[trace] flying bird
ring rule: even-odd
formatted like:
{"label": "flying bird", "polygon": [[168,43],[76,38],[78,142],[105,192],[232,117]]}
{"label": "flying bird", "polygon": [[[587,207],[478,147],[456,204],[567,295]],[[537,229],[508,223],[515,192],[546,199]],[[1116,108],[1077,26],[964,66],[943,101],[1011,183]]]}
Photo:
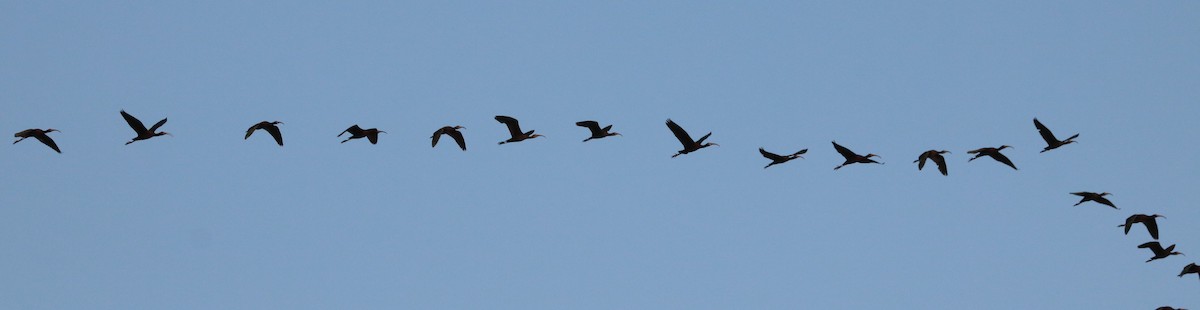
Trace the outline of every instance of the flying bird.
{"label": "flying bird", "polygon": [[1162,306],[1164,307],[1159,307],[1154,310],[1186,310],[1188,309],[1182,308],[1176,308],[1168,306]]}
{"label": "flying bird", "polygon": [[922,170],[927,160],[931,160],[938,166],[938,170],[944,175],[948,175],[948,170],[947,165],[944,157],[940,154],[950,153],[950,151],[944,150],[939,151],[935,150],[929,150],[922,153],[917,160],[914,161],[914,163],[918,163],[918,170]]}
{"label": "flying bird", "polygon": [[840,165],[835,167],[834,170],[837,170],[847,165],[857,163],[872,163],[883,164],[869,158],[874,157],[880,157],[879,155],[873,154],[868,154],[865,156],[859,155],[848,149],[836,143],[836,141],[831,142],[835,148],[845,159],[844,163]]}
{"label": "flying bird", "polygon": [[709,132],[698,140],[693,140],[685,130],[670,119],[665,121],[667,126],[672,132],[683,146],[683,149],[674,154],[671,158],[690,153],[709,146],[719,146],[718,144],[709,142],[705,143],[704,141],[711,136],[712,132]]}
{"label": "flying bird", "polygon": [[450,126],[445,126],[435,131],[431,137],[432,141],[432,146],[435,147],[439,140],[441,135],[445,135],[449,136],[454,139],[460,148],[464,151],[466,150],[466,146],[464,138],[462,134],[458,129],[464,129],[465,127],[456,125],[452,127]]}
{"label": "flying bird", "polygon": [[586,142],[590,140],[604,138],[610,136],[619,136],[622,134],[615,132],[610,132],[612,125],[601,128],[598,122],[589,120],[585,121],[582,121],[574,123],[578,126],[587,128],[591,132],[591,136],[582,142]]}
{"label": "flying bird", "polygon": [[283,140],[279,128],[275,125],[279,124],[283,124],[283,122],[275,121],[274,122],[262,121],[250,127],[247,130],[245,134],[244,140],[248,139],[255,131],[260,129],[266,131],[272,136],[279,146],[283,146]]}
{"label": "flying bird", "polygon": [[339,138],[346,133],[350,133],[352,135],[340,143],[344,143],[353,139],[358,139],[366,137],[371,144],[376,144],[378,140],[379,133],[386,133],[386,131],[378,130],[377,128],[363,129],[356,124],[341,132],[338,136]]}
{"label": "flying bird", "polygon": [[35,128],[33,129],[27,129],[16,133],[14,136],[20,138],[12,143],[14,144],[32,136],[55,151],[61,154],[61,151],[52,138],[47,135],[50,132],[62,132],[56,129],[48,129],[44,130]]}
{"label": "flying bird", "polygon": [[1080,135],[1077,133],[1064,140],[1058,140],[1050,130],[1034,117],[1033,121],[1040,134],[1048,145],[1040,152],[1042,153],[1071,143],[1075,143],[1074,139]]}
{"label": "flying bird", "polygon": [[1119,225],[1118,227],[1124,227],[1125,234],[1128,235],[1132,225],[1136,223],[1142,223],[1154,240],[1158,240],[1159,238],[1158,228],[1156,222],[1156,217],[1164,217],[1157,214],[1148,215],[1142,214],[1135,214],[1128,217],[1123,225]]}
{"label": "flying bird", "polygon": [[1154,260],[1159,259],[1165,258],[1169,256],[1178,254],[1182,255],[1184,253],[1177,252],[1173,252],[1175,246],[1174,244],[1164,249],[1158,241],[1152,241],[1141,244],[1137,248],[1147,248],[1151,250],[1155,255],[1155,256],[1150,259],[1146,261],[1147,263]]}
{"label": "flying bird", "polygon": [[1187,274],[1200,274],[1200,266],[1199,266],[1194,263],[1190,263],[1184,267],[1178,277],[1181,277]]}
{"label": "flying bird", "polygon": [[509,130],[512,137],[507,140],[499,142],[498,144],[502,144],[522,141],[539,137],[544,137],[544,135],[534,134],[534,129],[523,133],[519,126],[518,120],[508,116],[498,115],[495,116],[495,120],[506,125]]}
{"label": "flying bird", "polygon": [[126,112],[122,110],[120,112],[123,117],[131,128],[136,132],[137,136],[125,144],[127,145],[137,141],[144,140],[163,135],[172,135],[166,132],[157,132],[157,130],[167,122],[167,118],[164,118],[148,129],[144,125],[141,121]]}
{"label": "flying bird", "polygon": [[1003,163],[1011,167],[1015,170],[1018,168],[1004,155],[999,152],[1006,148],[1013,148],[1007,145],[1003,145],[997,148],[987,147],[974,150],[966,152],[969,154],[975,154],[975,156],[967,161],[969,162],[981,157],[985,156],[989,156],[995,160],[999,162]]}
{"label": "flying bird", "polygon": [[1083,198],[1073,206],[1077,206],[1083,203],[1088,201],[1092,201],[1109,206],[1115,209],[1119,209],[1111,201],[1103,197],[1107,195],[1111,195],[1111,193],[1106,192],[1102,193],[1086,192],[1072,192],[1073,195],[1081,196]]}
{"label": "flying bird", "polygon": [[773,165],[780,164],[784,163],[797,158],[804,158],[800,155],[807,153],[808,149],[803,149],[797,152],[787,155],[780,155],[769,152],[764,149],[760,147],[759,152],[766,158],[772,160],[772,162],[764,167],[765,169]]}

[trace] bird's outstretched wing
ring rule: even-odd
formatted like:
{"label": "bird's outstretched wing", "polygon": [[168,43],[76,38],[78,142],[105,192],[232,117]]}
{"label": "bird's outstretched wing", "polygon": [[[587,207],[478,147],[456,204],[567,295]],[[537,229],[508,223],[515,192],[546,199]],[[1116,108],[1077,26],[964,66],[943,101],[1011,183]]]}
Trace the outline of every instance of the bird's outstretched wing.
{"label": "bird's outstretched wing", "polygon": [[938,171],[945,176],[948,176],[948,168],[944,157],[940,154],[933,153],[930,158],[938,167]]}
{"label": "bird's outstretched wing", "polygon": [[760,147],[759,151],[762,156],[773,161],[776,161],[784,159],[784,157],[767,151],[763,148]]}
{"label": "bird's outstretched wing", "polygon": [[990,156],[994,159],[1011,167],[1015,170],[1018,170],[1016,166],[1004,155],[998,152],[997,152]]}
{"label": "bird's outstretched wing", "polygon": [[148,131],[142,122],[133,116],[122,110],[121,109],[121,114],[128,124],[138,135],[142,135],[144,133]]}
{"label": "bird's outstretched wing", "polygon": [[[1157,224],[1155,218],[1152,217],[1147,220],[1142,222],[1154,240],[1159,239],[1159,232]],[[1128,227],[1125,228],[1128,230]]]}
{"label": "bird's outstretched wing", "polygon": [[152,133],[157,131],[157,129],[164,125],[167,121],[167,118],[164,118],[151,127],[148,131]]}
{"label": "bird's outstretched wing", "polygon": [[599,123],[595,121],[588,120],[586,121],[575,122],[577,126],[584,127],[590,130],[591,134],[594,136],[598,136],[603,134],[603,132],[599,125]]}
{"label": "bird's outstretched wing", "polygon": [[1157,252],[1161,252],[1163,249],[1160,243],[1156,241],[1150,241],[1137,246],[1139,248],[1148,248],[1157,253]]}
{"label": "bird's outstretched wing", "polygon": [[261,127],[266,131],[272,136],[279,146],[283,146],[283,139],[279,128],[273,124],[269,124]]}
{"label": "bird's outstretched wing", "polygon": [[855,157],[856,157],[860,156],[858,155],[852,151],[836,143],[836,141],[832,141],[833,146],[835,147],[836,151],[848,160]]}
{"label": "bird's outstretched wing", "polygon": [[356,124],[348,128],[338,135],[338,137],[340,137],[346,133],[348,132],[353,136],[361,135],[363,131],[363,129]]}
{"label": "bird's outstretched wing", "polygon": [[1097,202],[1111,207],[1115,209],[1120,209],[1114,205],[1111,201],[1106,198],[1102,197],[1097,197],[1093,200]]}
{"label": "bird's outstretched wing", "polygon": [[245,134],[244,140],[249,138],[254,132],[255,130],[259,129],[262,124],[263,123],[257,123],[248,128]]}
{"label": "bird's outstretched wing", "polygon": [[1034,117],[1033,121],[1040,134],[1049,146],[1050,145],[1060,142],[1059,141],[1050,130]]}
{"label": "bird's outstretched wing", "polygon": [[367,137],[371,144],[377,144],[378,139],[379,131],[375,131],[367,135]]}
{"label": "bird's outstretched wing", "polygon": [[445,128],[443,127],[435,131],[431,137],[432,143],[432,147],[436,147],[437,144],[440,139],[440,136],[445,133]]}
{"label": "bird's outstretched wing", "polygon": [[516,137],[522,135],[523,132],[520,129],[518,120],[508,116],[498,115],[494,118],[499,122],[505,124],[509,130],[512,137]]}
{"label": "bird's outstretched wing", "polygon": [[52,149],[61,154],[62,152],[53,140],[45,133],[35,134],[34,137],[41,142]]}
{"label": "bird's outstretched wing", "polygon": [[466,148],[465,140],[461,132],[457,130],[447,131],[447,135],[454,139],[456,143],[457,143],[461,150],[465,151],[467,147]]}
{"label": "bird's outstretched wing", "polygon": [[666,120],[666,124],[679,141],[686,147],[696,143],[695,142],[686,131],[670,119]]}

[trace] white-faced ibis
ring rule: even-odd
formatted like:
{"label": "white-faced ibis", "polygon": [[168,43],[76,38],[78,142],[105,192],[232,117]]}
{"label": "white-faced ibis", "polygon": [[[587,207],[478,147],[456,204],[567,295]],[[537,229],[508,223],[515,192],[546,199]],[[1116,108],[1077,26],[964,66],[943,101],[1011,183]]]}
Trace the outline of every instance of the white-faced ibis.
{"label": "white-faced ibis", "polygon": [[44,130],[35,128],[21,131],[13,135],[20,138],[12,143],[14,144],[32,136],[58,153],[61,153],[61,151],[54,141],[47,134],[51,132],[59,131],[56,129],[48,129]]}
{"label": "white-faced ibis", "polygon": [[938,170],[944,175],[948,175],[948,170],[947,165],[944,158],[942,154],[950,153],[950,151],[944,150],[939,151],[935,150],[929,150],[922,153],[917,160],[914,161],[914,163],[918,163],[918,170],[922,170],[927,160],[931,160],[938,166]]}
{"label": "white-faced ibis", "polygon": [[517,119],[508,116],[498,115],[494,117],[497,121],[506,125],[510,132],[511,138],[507,140],[499,142],[498,144],[502,144],[514,142],[518,142],[539,137],[544,137],[544,135],[534,134],[534,129],[527,132],[522,132]]}
{"label": "white-faced ibis", "polygon": [[1182,308],[1176,308],[1168,306],[1162,306],[1164,307],[1159,307],[1154,310],[1186,310],[1188,309]]}
{"label": "white-faced ibis", "polygon": [[1135,214],[1128,217],[1123,225],[1119,225],[1118,227],[1124,227],[1125,234],[1128,235],[1132,225],[1136,223],[1142,223],[1154,240],[1160,239],[1156,222],[1156,217],[1164,217],[1157,214],[1148,215],[1142,214]]}
{"label": "white-faced ibis", "polygon": [[1077,206],[1083,203],[1088,201],[1092,201],[1109,206],[1115,209],[1119,209],[1111,201],[1103,197],[1107,195],[1111,195],[1111,193],[1106,192],[1102,193],[1086,192],[1072,192],[1071,194],[1083,197],[1079,202],[1073,206]]}
{"label": "white-faced ibis", "polygon": [[698,140],[693,140],[687,132],[681,127],[670,119],[665,121],[667,126],[672,132],[683,146],[683,149],[674,154],[671,158],[690,153],[709,146],[719,146],[718,144],[709,142],[710,143],[705,143],[704,141],[711,136],[712,132],[709,132]]}
{"label": "white-faced ibis", "polygon": [[621,134],[614,132],[610,132],[612,125],[601,128],[598,122],[589,120],[585,121],[576,122],[576,126],[584,127],[590,130],[591,134],[589,138],[583,140],[583,143],[593,139],[598,139],[616,135],[616,136],[620,136]]}
{"label": "white-faced ibis", "polygon": [[837,141],[832,141],[832,143],[838,153],[842,155],[845,159],[844,163],[832,169],[837,170],[844,166],[851,164],[858,163],[872,163],[883,164],[869,158],[873,157],[881,157],[876,154],[869,154],[865,156],[859,155],[855,153],[847,148],[840,145],[835,142]]}
{"label": "white-faced ibis", "polygon": [[137,136],[125,144],[127,145],[137,141],[144,140],[163,135],[172,135],[166,132],[157,132],[157,130],[167,122],[167,118],[164,118],[148,129],[144,125],[140,120],[122,110],[120,112],[123,117],[131,128],[136,132]]}
{"label": "white-faced ibis", "polygon": [[972,161],[978,158],[985,156],[989,156],[995,160],[999,162],[1003,163],[1011,167],[1015,170],[1018,168],[1004,155],[999,152],[1006,148],[1013,148],[1007,145],[1003,145],[997,148],[987,147],[969,151],[967,153],[976,155],[972,158],[967,161]]}
{"label": "white-faced ibis", "polygon": [[1173,252],[1175,246],[1174,244],[1164,249],[1158,241],[1152,241],[1141,244],[1137,248],[1147,248],[1151,250],[1155,255],[1155,256],[1150,259],[1146,261],[1147,263],[1154,260],[1159,259],[1165,258],[1171,255],[1175,255],[1177,254],[1181,255],[1184,253],[1177,252]]}
{"label": "white-faced ibis", "polygon": [[378,130],[377,128],[363,129],[356,124],[341,132],[338,136],[339,138],[346,133],[350,133],[352,135],[340,143],[344,143],[348,141],[353,139],[357,139],[366,137],[371,144],[377,144],[378,138],[379,133],[386,133],[386,131]]}
{"label": "white-faced ibis", "polygon": [[466,150],[466,146],[464,138],[462,134],[458,129],[463,129],[466,127],[460,126],[445,126],[435,131],[431,137],[432,141],[432,146],[435,147],[439,140],[441,135],[447,135],[454,139],[460,148],[464,151]]}
{"label": "white-faced ibis", "polygon": [[807,153],[808,149],[803,149],[797,152],[787,155],[780,155],[769,152],[764,149],[760,147],[759,152],[766,158],[772,160],[772,162],[764,167],[765,169],[773,165],[780,164],[784,163],[797,158],[804,158],[800,155]]}
{"label": "white-faced ibis", "polygon": [[1178,277],[1181,277],[1187,274],[1200,274],[1200,266],[1199,266],[1194,263],[1190,263],[1184,267]]}
{"label": "white-faced ibis", "polygon": [[1040,134],[1048,145],[1041,151],[1042,153],[1071,143],[1075,143],[1074,139],[1080,135],[1077,133],[1064,140],[1058,140],[1050,130],[1034,117],[1033,121]]}
{"label": "white-faced ibis", "polygon": [[260,129],[266,131],[272,136],[279,146],[283,146],[283,139],[281,135],[280,129],[275,125],[284,123],[278,121],[270,122],[266,121],[262,121],[250,127],[247,130],[245,134],[244,140],[249,138],[255,131]]}

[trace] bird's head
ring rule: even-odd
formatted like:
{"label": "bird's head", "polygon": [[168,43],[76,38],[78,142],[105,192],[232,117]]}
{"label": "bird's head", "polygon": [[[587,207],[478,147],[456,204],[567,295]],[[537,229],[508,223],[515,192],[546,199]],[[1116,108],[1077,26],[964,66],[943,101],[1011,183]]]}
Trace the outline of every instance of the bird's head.
{"label": "bird's head", "polygon": [[379,133],[387,133],[386,131],[378,130],[376,131]]}
{"label": "bird's head", "polygon": [[274,121],[272,122],[269,123],[273,125],[284,124],[283,122],[279,121]]}
{"label": "bird's head", "polygon": [[165,135],[172,136],[173,138],[173,135],[168,132],[158,132],[154,134],[154,136],[158,136]]}
{"label": "bird's head", "polygon": [[1099,196],[1105,196],[1112,195],[1111,193],[1107,192],[1102,192],[1104,193],[1100,193]]}
{"label": "bird's head", "polygon": [[528,139],[531,139],[539,137],[545,137],[544,135],[538,134],[533,134],[529,136]]}
{"label": "bird's head", "polygon": [[1156,218],[1161,217],[1165,218],[1166,217],[1158,214],[1154,214],[1150,215],[1151,217],[1152,218]]}
{"label": "bird's head", "polygon": [[619,133],[615,132],[611,132],[606,135],[610,136],[623,136]]}
{"label": "bird's head", "polygon": [[720,146],[720,145],[716,143],[709,142],[699,146],[702,148],[710,146]]}
{"label": "bird's head", "polygon": [[456,130],[461,129],[466,129],[464,128],[466,127],[457,125],[452,127],[452,128]]}
{"label": "bird's head", "polygon": [[946,150],[942,150],[937,152],[938,154],[942,154],[951,153],[950,151]]}
{"label": "bird's head", "polygon": [[61,131],[56,129],[50,128],[44,131],[45,133],[54,132],[61,132]]}
{"label": "bird's head", "polygon": [[872,154],[868,154],[864,157],[866,158],[870,158],[874,157],[883,158],[879,155],[875,154],[871,153]]}
{"label": "bird's head", "polygon": [[1006,148],[1014,148],[1014,147],[1007,145],[1003,145],[996,149],[998,150],[1002,150]]}
{"label": "bird's head", "polygon": [[1183,254],[1184,253],[1178,252],[1172,252],[1168,255],[1182,255],[1187,256]]}

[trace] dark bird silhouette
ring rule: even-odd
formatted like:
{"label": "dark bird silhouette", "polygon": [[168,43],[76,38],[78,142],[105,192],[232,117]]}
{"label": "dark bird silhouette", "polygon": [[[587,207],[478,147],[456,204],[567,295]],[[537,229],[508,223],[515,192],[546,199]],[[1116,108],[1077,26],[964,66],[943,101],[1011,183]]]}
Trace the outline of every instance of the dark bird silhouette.
{"label": "dark bird silhouette", "polygon": [[1075,143],[1074,139],[1080,135],[1077,133],[1064,140],[1058,140],[1050,130],[1034,117],[1033,121],[1040,134],[1048,145],[1040,152],[1042,153],[1071,143]]}
{"label": "dark bird silhouette", "polygon": [[1162,306],[1164,307],[1159,307],[1154,310],[1186,310],[1188,309],[1182,308],[1175,308],[1168,306]]}
{"label": "dark bird silhouette", "polygon": [[148,129],[144,125],[140,120],[122,110],[121,114],[128,124],[138,135],[125,144],[127,145],[137,141],[144,140],[163,135],[172,135],[166,132],[157,132],[157,130],[167,122],[167,118],[164,118]]}
{"label": "dark bird silhouette", "polygon": [[1125,234],[1128,235],[1132,225],[1136,223],[1142,223],[1154,240],[1159,240],[1159,233],[1156,221],[1156,217],[1164,217],[1157,214],[1148,215],[1142,214],[1135,214],[1128,217],[1123,225],[1119,225],[1118,227],[1124,227]]}
{"label": "dark bird silhouette", "polygon": [[855,153],[847,148],[840,145],[835,142],[837,141],[832,141],[832,143],[837,152],[843,156],[845,160],[842,164],[832,169],[837,170],[844,166],[855,163],[872,163],[883,164],[869,158],[873,157],[881,157],[876,154],[868,154],[865,156],[859,155]]}
{"label": "dark bird silhouette", "polygon": [[450,126],[445,126],[435,131],[431,137],[432,141],[432,146],[435,147],[439,140],[441,135],[445,135],[449,136],[454,139],[460,148],[464,151],[466,150],[466,146],[464,138],[462,134],[458,129],[464,129],[465,127],[456,125],[452,127]]}
{"label": "dark bird silhouette", "polygon": [[941,154],[950,153],[950,151],[944,150],[939,151],[935,150],[929,150],[922,153],[917,160],[914,161],[914,163],[918,163],[918,170],[922,170],[927,160],[931,160],[938,166],[938,170],[944,175],[948,175],[948,170],[947,165],[944,158]]}
{"label": "dark bird silhouette", "polygon": [[773,165],[780,164],[784,163],[797,158],[804,158],[800,155],[807,153],[808,149],[803,149],[799,151],[792,154],[786,155],[780,155],[769,152],[764,149],[760,147],[759,151],[764,157],[773,161],[764,167],[765,169]]}
{"label": "dark bird silhouette", "polygon": [[968,154],[975,154],[975,156],[967,161],[969,162],[981,157],[985,156],[989,156],[995,160],[999,162],[1003,163],[1011,167],[1015,170],[1018,168],[1004,155],[999,152],[1006,148],[1013,148],[1007,145],[1003,145],[998,148],[987,147],[974,150],[968,152]]}
{"label": "dark bird silhouette", "polygon": [[1175,254],[1183,255],[1183,253],[1177,252],[1173,252],[1175,246],[1174,244],[1164,249],[1158,241],[1152,241],[1141,244],[1137,248],[1147,248],[1151,250],[1155,255],[1155,256],[1150,259],[1146,261],[1147,263],[1154,260],[1159,259],[1165,258],[1171,255],[1177,255]]}
{"label": "dark bird silhouette", "polygon": [[270,122],[266,121],[262,121],[250,127],[247,130],[245,134],[244,140],[248,139],[255,131],[260,129],[266,131],[272,136],[279,146],[283,146],[283,139],[280,130],[276,125],[284,123],[278,121]]}
{"label": "dark bird silhouette", "polygon": [[1190,263],[1184,267],[1178,277],[1181,277],[1187,274],[1200,274],[1200,266],[1199,266],[1194,263]]}
{"label": "dark bird silhouette", "polygon": [[377,144],[378,138],[379,133],[386,133],[386,131],[378,130],[377,128],[363,129],[356,124],[341,132],[338,136],[339,138],[343,135],[348,132],[352,135],[340,143],[344,143],[353,139],[357,139],[366,137],[371,144]]}
{"label": "dark bird silhouette", "polygon": [[709,132],[698,140],[693,140],[687,132],[681,127],[670,119],[666,120],[666,124],[682,145],[683,149],[674,154],[671,158],[690,153],[709,146],[719,146],[718,144],[709,142],[710,143],[705,143],[704,141],[711,136],[712,132]]}
{"label": "dark bird silhouette", "polygon": [[1102,196],[1111,195],[1111,194],[1106,192],[1102,193],[1086,192],[1072,192],[1073,195],[1081,196],[1083,198],[1073,206],[1077,206],[1083,203],[1088,201],[1092,201],[1109,206],[1115,209],[1120,209],[1107,199]]}
{"label": "dark bird silhouette", "polygon": [[523,133],[519,126],[518,120],[508,116],[498,115],[494,118],[499,122],[505,124],[509,130],[512,137],[507,140],[499,142],[498,144],[502,144],[522,141],[539,137],[544,137],[544,135],[534,134],[534,129]]}
{"label": "dark bird silhouette", "polygon": [[13,135],[20,138],[12,143],[14,144],[32,136],[58,153],[62,153],[54,140],[47,135],[50,132],[60,131],[56,129],[48,129],[44,130],[35,128],[21,131]]}
{"label": "dark bird silhouette", "polygon": [[589,120],[585,121],[576,122],[576,126],[584,127],[590,130],[591,136],[582,142],[586,142],[593,139],[598,139],[616,135],[618,136],[622,135],[620,133],[610,132],[612,125],[601,128],[598,122]]}

